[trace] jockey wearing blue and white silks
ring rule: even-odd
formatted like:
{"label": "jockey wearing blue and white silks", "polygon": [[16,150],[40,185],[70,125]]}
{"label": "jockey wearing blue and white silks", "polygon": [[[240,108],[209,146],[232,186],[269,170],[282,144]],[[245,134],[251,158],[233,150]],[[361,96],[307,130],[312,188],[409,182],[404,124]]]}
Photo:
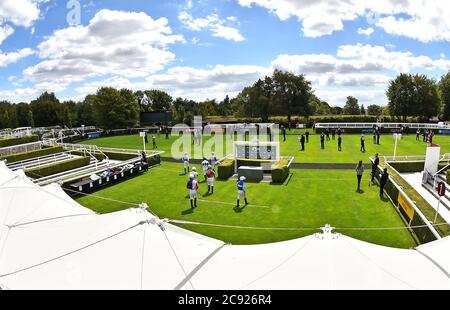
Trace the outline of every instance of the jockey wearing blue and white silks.
{"label": "jockey wearing blue and white silks", "polygon": [[187,153],[184,153],[183,157],[182,158],[183,163],[184,165],[184,169],[185,173],[189,172],[189,157]]}
{"label": "jockey wearing blue and white silks", "polygon": [[242,175],[237,183],[238,196],[237,201],[237,206],[235,207],[239,208],[240,199],[243,197],[244,197],[245,203],[246,206],[248,204],[247,200],[246,189],[245,179],[247,179],[243,176]]}

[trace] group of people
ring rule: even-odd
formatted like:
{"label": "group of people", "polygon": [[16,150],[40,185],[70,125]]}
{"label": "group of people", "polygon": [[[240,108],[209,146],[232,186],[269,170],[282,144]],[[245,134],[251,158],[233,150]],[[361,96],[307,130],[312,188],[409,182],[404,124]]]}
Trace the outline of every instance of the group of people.
{"label": "group of people", "polygon": [[[189,173],[189,179],[187,183],[186,187],[189,191],[190,205],[192,209],[197,207],[197,193],[199,189],[198,172],[197,174],[196,167],[192,167],[192,172],[190,172],[190,165],[188,153],[184,153],[182,159],[184,166],[184,172],[185,174]],[[204,157],[201,163],[202,168],[204,177],[204,182],[206,181],[208,188],[207,194],[214,194],[214,182],[216,175],[214,168],[218,163],[217,157],[215,155],[213,151],[211,154],[210,160]],[[241,176],[237,183],[237,188],[238,194],[236,208],[239,208],[241,198],[244,198],[246,206],[248,204],[246,192],[245,177]]]}
{"label": "group of people", "polygon": [[381,128],[377,126],[374,126],[373,131],[373,144],[378,144],[378,145],[380,144]]}
{"label": "group of people", "polygon": [[[389,178],[389,174],[386,167],[385,169],[384,167],[382,174],[379,175],[380,193],[380,197],[384,197],[384,188]],[[357,191],[360,191],[361,180],[363,175],[364,170],[364,166],[362,160],[360,160],[355,168],[357,177]],[[376,175],[379,164],[379,156],[377,152],[375,156],[371,169],[371,181],[369,181],[373,184],[375,183]]]}
{"label": "group of people", "polygon": [[[432,144],[434,134],[432,130],[424,129],[422,135],[423,138],[422,141],[425,142]],[[420,133],[421,135],[420,129],[417,129],[416,134],[416,141],[419,141],[420,139]]]}
{"label": "group of people", "polygon": [[[338,139],[337,138],[338,145],[338,151],[342,151],[342,131],[340,128],[336,129],[332,128],[331,131],[332,139],[335,140],[335,136],[337,133]],[[305,143],[309,143],[309,135],[310,135],[308,130],[306,130],[305,134],[301,134],[298,138],[301,146],[301,151],[305,151]],[[330,139],[330,129],[327,128],[326,131],[321,133],[320,138],[320,145],[321,149],[325,149],[325,136],[327,141],[331,140]]]}
{"label": "group of people", "polygon": [[[157,148],[156,139],[155,135],[152,135],[152,145],[153,149],[156,149]],[[148,144],[148,135],[147,131],[145,131],[144,138],[145,144]]]}

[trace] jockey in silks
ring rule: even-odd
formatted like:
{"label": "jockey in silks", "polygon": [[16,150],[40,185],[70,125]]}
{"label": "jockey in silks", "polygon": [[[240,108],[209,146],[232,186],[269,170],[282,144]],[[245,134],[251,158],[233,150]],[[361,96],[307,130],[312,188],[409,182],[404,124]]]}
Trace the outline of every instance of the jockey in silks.
{"label": "jockey in silks", "polygon": [[198,178],[198,173],[195,166],[194,168],[193,166],[192,171],[192,173],[191,173],[194,177],[195,180],[199,179]]}
{"label": "jockey in silks", "polygon": [[202,166],[204,176],[205,182],[207,178],[207,177],[206,173],[208,169],[209,164],[210,165],[209,161],[205,158],[203,158],[203,160],[201,164]]}
{"label": "jockey in silks", "polygon": [[246,188],[245,179],[247,179],[243,176],[242,175],[237,183],[237,185],[238,195],[236,208],[240,208],[239,207],[240,200],[243,196],[245,200],[245,205],[248,205],[247,197],[246,192]]}
{"label": "jockey in silks", "polygon": [[190,204],[191,208],[197,207],[197,192],[199,188],[198,182],[195,179],[193,174],[190,174],[189,177],[189,181],[188,181],[186,186],[189,191],[190,199]]}
{"label": "jockey in silks", "polygon": [[213,193],[214,189],[214,184],[215,172],[211,165],[208,165],[207,176],[208,192],[209,194],[211,190],[211,194]]}
{"label": "jockey in silks", "polygon": [[184,157],[183,155],[182,159],[184,166],[184,172],[186,175],[188,171],[189,173],[189,157],[187,153],[184,153]]}
{"label": "jockey in silks", "polygon": [[213,166],[211,167],[214,167],[217,161],[217,157],[215,155],[213,151],[211,154],[210,160],[210,164]]}

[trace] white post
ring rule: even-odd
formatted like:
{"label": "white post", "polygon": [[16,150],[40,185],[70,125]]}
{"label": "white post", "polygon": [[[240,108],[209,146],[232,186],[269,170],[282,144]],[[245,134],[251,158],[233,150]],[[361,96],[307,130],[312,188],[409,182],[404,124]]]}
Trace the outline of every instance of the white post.
{"label": "white post", "polygon": [[142,138],[143,138],[143,146],[144,154],[146,152],[145,143],[145,131],[144,134]]}
{"label": "white post", "polygon": [[395,140],[394,153],[393,159],[395,160],[396,156],[396,151],[398,138],[398,134],[396,133],[393,135],[395,136]]}
{"label": "white post", "polygon": [[439,198],[437,207],[435,217],[433,223],[434,224],[436,224],[436,222],[438,214],[439,206],[440,206],[441,196]]}

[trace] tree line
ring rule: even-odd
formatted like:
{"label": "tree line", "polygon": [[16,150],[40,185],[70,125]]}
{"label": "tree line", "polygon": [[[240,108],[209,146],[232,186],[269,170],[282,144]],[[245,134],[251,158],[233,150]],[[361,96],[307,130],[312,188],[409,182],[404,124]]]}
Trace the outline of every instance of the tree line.
{"label": "tree line", "polygon": [[400,74],[389,82],[386,92],[389,104],[383,107],[374,103],[366,107],[359,105],[357,97],[348,96],[344,107],[332,106],[318,97],[304,75],[297,75],[290,72],[275,70],[272,74],[256,81],[251,85],[246,87],[234,98],[225,97],[222,101],[214,100],[195,101],[179,97],[174,99],[166,92],[159,90],[134,91],[127,89],[117,89],[109,87],[102,87],[94,94],[89,94],[81,102],[69,101],[61,101],[52,93],[45,92],[29,103],[13,104],[7,101],[0,101],[0,128],[31,127],[53,126],[57,125],[71,127],[85,125],[94,125],[104,128],[123,128],[139,126],[139,112],[164,111],[171,111],[174,123],[190,123],[194,115],[223,117],[230,116],[246,118],[257,118],[264,122],[275,116],[287,117],[288,124],[293,116],[332,115],[389,115],[405,121],[407,116],[413,116],[422,121],[427,121],[431,118],[437,116],[442,120],[450,120],[450,71],[438,81],[421,74]]}

